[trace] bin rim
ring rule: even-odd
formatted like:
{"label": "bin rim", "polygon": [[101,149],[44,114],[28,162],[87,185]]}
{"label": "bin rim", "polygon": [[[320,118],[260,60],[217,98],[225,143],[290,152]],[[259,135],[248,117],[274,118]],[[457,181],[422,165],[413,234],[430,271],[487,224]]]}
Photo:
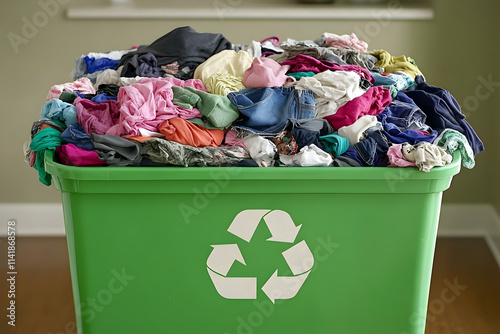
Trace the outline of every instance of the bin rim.
{"label": "bin rim", "polygon": [[430,172],[419,171],[417,167],[272,167],[268,168],[246,167],[201,167],[161,166],[157,167],[141,166],[133,167],[129,166],[121,167],[106,166],[98,167],[82,167],[63,165],[54,160],[54,150],[47,150],[45,156],[44,163],[46,171],[53,176],[61,178],[79,180],[162,180],[205,180],[212,177],[210,176],[217,172],[231,171],[231,179],[248,180],[292,180],[296,179],[307,180],[314,180],[323,179],[327,180],[348,179],[365,180],[388,179],[437,179],[448,178],[459,173],[461,166],[461,156],[459,151],[454,151],[452,162],[444,166],[432,168]]}

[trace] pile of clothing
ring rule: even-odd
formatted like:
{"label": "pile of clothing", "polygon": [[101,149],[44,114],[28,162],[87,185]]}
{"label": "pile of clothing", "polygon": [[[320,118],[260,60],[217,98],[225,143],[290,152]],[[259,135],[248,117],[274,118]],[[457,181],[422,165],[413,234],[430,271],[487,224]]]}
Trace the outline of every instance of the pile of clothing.
{"label": "pile of clothing", "polygon": [[448,91],[428,84],[414,60],[406,56],[393,56],[383,49],[368,51],[368,45],[353,35],[325,33],[314,40],[281,40],[275,36],[245,44],[233,44],[220,34],[197,32],[189,26],[175,29],[148,45],[134,46],[129,49],[83,55],[76,60],[73,82],[53,85],[41,110],[41,118],[33,124],[30,137],[25,146],[26,161],[39,172],[40,181],[49,186],[52,178],[43,170],[46,150],[54,150],[56,162],[73,166],[159,166],[360,167],[414,166],[423,171],[450,163],[454,150],[460,150],[464,167],[474,167],[474,156],[485,149],[483,144],[466,120],[456,100]]}

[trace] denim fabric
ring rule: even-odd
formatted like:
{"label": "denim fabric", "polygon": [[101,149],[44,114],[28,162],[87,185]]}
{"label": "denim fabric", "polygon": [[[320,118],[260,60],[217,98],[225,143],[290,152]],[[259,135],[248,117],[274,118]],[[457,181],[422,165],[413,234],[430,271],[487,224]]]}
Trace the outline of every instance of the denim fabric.
{"label": "denim fabric", "polygon": [[376,144],[376,151],[378,159],[374,165],[384,167],[388,165],[389,161],[387,155],[388,150],[390,145],[391,145],[391,141],[388,139],[387,134],[383,129],[381,123],[378,123],[377,125],[370,128],[366,130],[362,135],[366,138],[370,138],[374,140]]}
{"label": "denim fabric", "polygon": [[228,94],[228,98],[237,108],[237,109],[245,117],[234,124],[235,127],[247,130],[260,135],[270,135],[275,136],[285,129],[289,121],[294,124],[301,119],[312,119],[315,115],[315,99],[312,91],[308,90],[296,90],[295,87],[268,87],[264,88],[248,88],[238,92],[232,92]]}
{"label": "denim fabric", "polygon": [[377,166],[379,159],[377,152],[377,145],[376,141],[372,138],[367,138],[362,140],[353,146],[348,149],[342,156],[352,159],[359,163],[362,166]]}
{"label": "denim fabric", "polygon": [[94,146],[89,135],[85,131],[82,126],[78,124],[79,125],[70,125],[62,132],[61,137],[66,143],[70,143],[80,148],[87,150],[93,150]]}
{"label": "denim fabric", "polygon": [[432,129],[426,124],[427,115],[406,95],[400,92],[395,100],[380,113],[377,117],[384,129],[384,134],[391,143],[399,144],[407,142],[413,145],[421,141],[431,142],[437,137],[438,132]]}
{"label": "denim fabric", "polygon": [[465,118],[461,111],[459,104],[449,91],[433,86],[428,85],[422,76],[417,76],[415,79],[416,85],[412,86],[410,90],[406,90],[405,94],[417,104],[427,116],[427,124],[440,133],[447,128],[455,130],[465,135],[475,154],[484,151],[484,145]]}

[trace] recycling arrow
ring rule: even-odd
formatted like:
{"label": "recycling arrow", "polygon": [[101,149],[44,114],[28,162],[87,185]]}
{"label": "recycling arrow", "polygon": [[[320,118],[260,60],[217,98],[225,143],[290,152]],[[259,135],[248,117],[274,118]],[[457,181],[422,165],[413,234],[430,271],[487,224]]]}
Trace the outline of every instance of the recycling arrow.
{"label": "recycling arrow", "polygon": [[208,272],[217,291],[222,297],[229,299],[256,299],[257,281],[256,277],[238,277],[234,278],[230,277],[225,277],[214,272],[209,268],[207,268]]}
{"label": "recycling arrow", "polygon": [[271,210],[245,210],[239,213],[238,213],[229,227],[228,231],[233,234],[250,243],[250,241],[260,221],[264,215]]}
{"label": "recycling arrow", "polygon": [[274,304],[276,299],[290,299],[296,296],[298,292],[307,278],[310,272],[305,273],[297,276],[287,276],[281,277],[276,275],[278,271],[277,269],[264,285],[262,289],[271,301]]}
{"label": "recycling arrow", "polygon": [[[246,264],[237,244],[223,244],[221,245],[212,245],[213,249],[207,260],[207,269],[210,277],[218,293],[223,297],[229,299],[257,299],[257,277],[226,277],[235,260],[245,265]],[[287,212],[280,210],[252,209],[239,212],[233,220],[228,229],[229,232],[245,241],[250,242],[261,220],[264,220],[272,236],[267,241],[289,243],[294,243],[302,225],[296,226],[291,217]],[[278,276],[278,270],[275,271],[262,287],[263,291],[273,303],[278,299],[291,299],[296,295],[309,275],[314,264],[314,257],[306,242],[303,240],[281,253],[292,272],[293,276]]]}
{"label": "recycling arrow", "polygon": [[288,213],[281,210],[244,210],[235,217],[228,229],[229,232],[250,243],[250,241],[261,219],[263,218],[271,233],[272,237],[266,240],[271,241],[293,243],[302,225],[296,226]]}
{"label": "recycling arrow", "polygon": [[308,271],[311,270],[314,264],[314,258],[312,253],[304,240],[303,240],[282,253],[293,274],[295,275],[299,275]]}
{"label": "recycling arrow", "polygon": [[207,261],[207,266],[214,271],[224,276],[226,276],[235,260],[245,265],[246,264],[240,251],[237,244],[224,244],[222,245],[212,245],[213,249]]}
{"label": "recycling arrow", "polygon": [[284,211],[280,210],[274,210],[264,216],[264,220],[266,223],[272,235],[272,237],[266,240],[271,241],[284,242],[293,243],[302,225],[296,226],[288,213]]}

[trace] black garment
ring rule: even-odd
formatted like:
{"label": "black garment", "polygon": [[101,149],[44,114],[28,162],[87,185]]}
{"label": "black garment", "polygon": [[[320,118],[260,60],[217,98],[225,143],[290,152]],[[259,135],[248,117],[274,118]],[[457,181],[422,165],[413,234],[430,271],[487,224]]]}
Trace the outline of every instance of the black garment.
{"label": "black garment", "polygon": [[109,96],[117,97],[119,92],[119,86],[115,84],[100,84],[96,93],[97,95],[100,94],[105,93]]}
{"label": "black garment", "polygon": [[325,147],[319,139],[320,133],[319,131],[309,130],[301,128],[293,128],[291,133],[297,144],[299,150],[306,146],[313,144],[324,151]]}
{"label": "black garment", "polygon": [[181,71],[175,76],[184,80],[192,78],[195,68],[213,55],[224,50],[230,50],[232,45],[222,34],[204,33],[199,33],[189,26],[176,28],[147,46],[141,46],[135,51],[123,55],[116,69],[123,65],[125,66],[135,55],[140,55],[150,52],[156,57],[159,66],[169,64],[178,61],[180,70],[187,66],[190,70],[188,73]]}

